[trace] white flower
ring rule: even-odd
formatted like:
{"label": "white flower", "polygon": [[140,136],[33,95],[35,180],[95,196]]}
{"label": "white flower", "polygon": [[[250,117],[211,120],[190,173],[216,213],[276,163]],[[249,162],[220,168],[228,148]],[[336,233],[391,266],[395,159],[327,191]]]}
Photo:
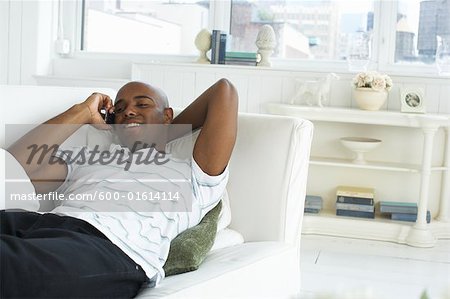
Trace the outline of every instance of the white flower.
{"label": "white flower", "polygon": [[388,75],[384,75],[384,77],[386,84],[386,89],[389,90],[392,88],[393,84],[392,80]]}
{"label": "white flower", "polygon": [[384,91],[382,90],[386,89],[386,82],[384,77],[380,76],[375,76],[373,80],[371,86],[371,88],[377,91]]}
{"label": "white flower", "polygon": [[367,86],[371,86],[369,85],[373,82],[375,75],[371,73],[366,73],[363,80],[364,80],[364,84]]}
{"label": "white flower", "polygon": [[356,88],[372,88],[373,90],[380,91],[386,90],[388,91],[392,88],[393,84],[392,79],[388,75],[380,74],[374,71],[366,72],[359,73],[354,77],[352,81],[352,85]]}

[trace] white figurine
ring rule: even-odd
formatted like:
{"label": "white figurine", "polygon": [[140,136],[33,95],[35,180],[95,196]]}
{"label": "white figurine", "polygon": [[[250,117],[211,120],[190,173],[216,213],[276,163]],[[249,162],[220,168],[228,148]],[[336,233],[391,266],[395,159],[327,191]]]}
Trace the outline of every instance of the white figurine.
{"label": "white figurine", "polygon": [[294,95],[290,100],[290,104],[294,104],[299,105],[305,103],[310,106],[316,105],[320,107],[329,100],[329,94],[332,80],[340,78],[334,73],[330,73],[325,77],[315,81],[308,80],[296,79],[297,85],[297,89]]}
{"label": "white figurine", "polygon": [[197,63],[209,64],[211,62],[210,61],[206,55],[207,51],[211,49],[211,33],[206,29],[202,29],[197,35],[195,39],[195,45],[200,52],[200,55],[198,59],[197,58]]}
{"label": "white figurine", "polygon": [[260,55],[261,59],[256,66],[265,66],[270,67],[271,63],[269,59],[275,48],[276,44],[276,38],[275,33],[273,29],[270,25],[263,25],[260,29],[257,38],[256,43],[255,43],[258,48],[258,52]]}

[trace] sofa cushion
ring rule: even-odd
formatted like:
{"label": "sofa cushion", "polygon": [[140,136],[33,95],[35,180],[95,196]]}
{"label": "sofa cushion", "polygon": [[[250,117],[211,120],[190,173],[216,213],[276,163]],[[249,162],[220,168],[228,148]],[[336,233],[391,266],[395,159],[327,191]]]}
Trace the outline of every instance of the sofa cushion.
{"label": "sofa cushion", "polygon": [[300,286],[300,267],[298,259],[299,252],[298,247],[279,242],[251,242],[216,250],[208,254],[201,267],[196,271],[168,277],[162,280],[156,288],[146,288],[138,294],[137,299],[148,299],[152,298],[165,299],[181,298],[185,299],[218,298],[297,298]]}
{"label": "sofa cushion", "polygon": [[227,228],[217,231],[216,237],[213,245],[210,251],[216,250],[232,246],[238,245],[244,243],[244,240],[242,235],[238,232],[234,230]]}
{"label": "sofa cushion", "polygon": [[166,276],[168,276],[197,270],[200,265],[213,245],[217,230],[217,224],[220,211],[222,206],[221,201],[213,209],[206,214],[198,225],[184,231],[171,241],[169,254],[165,264],[163,267]]}

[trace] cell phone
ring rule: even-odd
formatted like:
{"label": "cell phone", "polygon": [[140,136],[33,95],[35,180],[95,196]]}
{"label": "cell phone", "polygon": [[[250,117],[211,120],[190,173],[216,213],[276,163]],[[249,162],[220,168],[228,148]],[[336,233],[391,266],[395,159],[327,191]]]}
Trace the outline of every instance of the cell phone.
{"label": "cell phone", "polygon": [[115,114],[113,113],[109,113],[105,110],[107,109],[101,109],[101,114],[103,118],[104,119],[106,124],[114,124],[115,118]]}

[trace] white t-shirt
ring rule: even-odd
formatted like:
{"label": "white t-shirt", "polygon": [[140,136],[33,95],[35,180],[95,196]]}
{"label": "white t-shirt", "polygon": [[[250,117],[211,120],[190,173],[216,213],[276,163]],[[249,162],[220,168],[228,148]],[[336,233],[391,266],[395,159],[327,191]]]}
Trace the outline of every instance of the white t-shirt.
{"label": "white t-shirt", "polygon": [[[228,179],[228,167],[219,176],[210,176],[203,172],[193,158],[186,160],[175,159],[168,153],[163,160],[166,163],[159,165],[137,163],[139,152],[149,161],[159,152],[151,148],[142,149],[132,154],[133,161],[128,165],[118,162],[119,156],[109,163],[86,163],[87,158],[95,156],[87,147],[71,149],[71,156],[64,149],[56,155],[66,161],[68,172],[65,182],[55,192],[65,193],[65,200],[51,212],[85,220],[99,230],[138,264],[142,267],[148,277],[156,284],[164,277],[163,266],[167,258],[171,240],[185,230],[198,224],[205,214],[218,203],[225,189]],[[110,153],[122,153],[122,160],[130,157],[129,149],[113,143],[109,149]],[[81,198],[95,197],[96,201],[84,200],[68,200],[69,196]]]}

